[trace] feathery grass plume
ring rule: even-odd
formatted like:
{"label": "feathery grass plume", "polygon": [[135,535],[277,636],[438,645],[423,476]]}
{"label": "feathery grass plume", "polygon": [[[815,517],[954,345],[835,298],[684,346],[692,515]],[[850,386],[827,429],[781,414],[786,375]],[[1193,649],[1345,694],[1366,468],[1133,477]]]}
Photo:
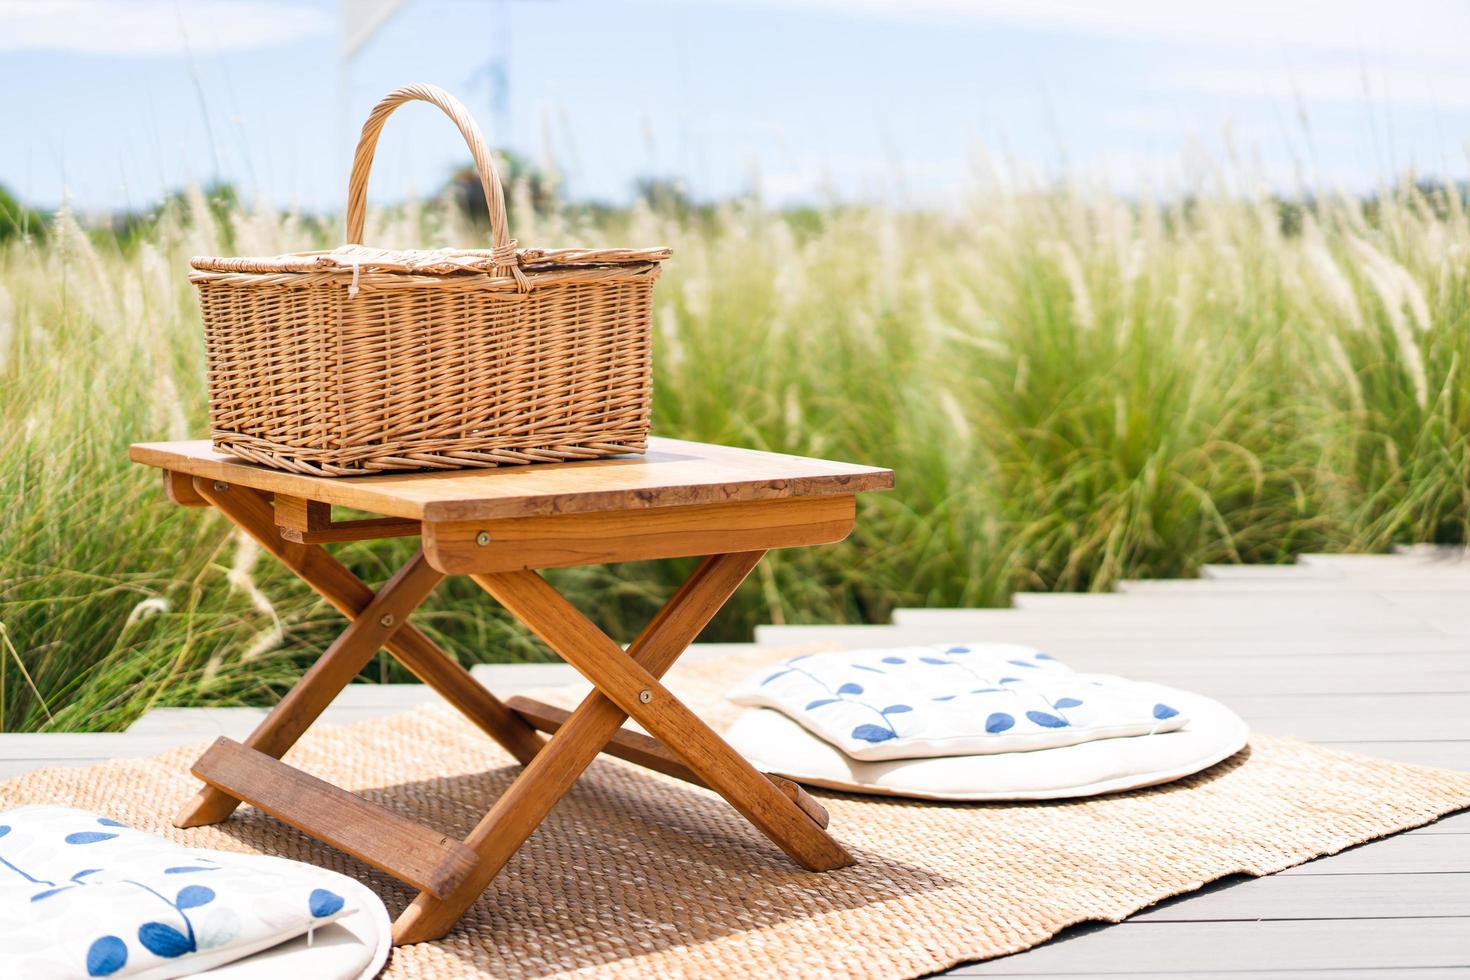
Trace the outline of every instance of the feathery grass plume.
{"label": "feathery grass plume", "polygon": [[255,609],[269,618],[271,625],[261,632],[249,645],[241,656],[242,661],[248,662],[278,644],[284,635],[277,612],[271,601],[257,585],[252,575],[252,571],[260,556],[260,546],[243,531],[236,531],[234,535],[235,543],[235,556],[227,575],[227,579],[232,589],[244,594]]}
{"label": "feathery grass plume", "polygon": [[[1387,320],[1387,325],[1395,343],[1395,350],[1402,369],[1412,385],[1416,403],[1421,409],[1427,406],[1428,394],[1428,381],[1418,340],[1404,313],[1407,304],[1412,309],[1413,301],[1405,290],[1403,269],[1365,240],[1355,235],[1349,235],[1346,241],[1362,262],[1362,273],[1377,295]],[[1423,321],[1426,330],[1429,318],[1426,308]]]}
{"label": "feathery grass plume", "polygon": [[1078,325],[1084,329],[1093,329],[1096,325],[1090,292],[1080,263],[1074,250],[1066,241],[1050,243],[1049,251],[1054,254],[1070,292],[1072,311]]}
{"label": "feathery grass plume", "polygon": [[1302,248],[1303,255],[1315,281],[1345,325],[1354,330],[1362,327],[1362,316],[1352,285],[1318,235],[1305,236]]}
{"label": "feathery grass plume", "polygon": [[1324,331],[1322,340],[1326,347],[1333,367],[1339,372],[1344,390],[1347,392],[1355,414],[1361,416],[1366,410],[1363,387],[1340,338],[1335,333]]}
{"label": "feathery grass plume", "polygon": [[972,425],[969,418],[952,391],[941,388],[938,394],[939,404],[952,431],[952,436],[962,454],[966,454],[971,444],[973,433]]}
{"label": "feathery grass plume", "polygon": [[1394,263],[1392,266],[1393,274],[1398,281],[1399,289],[1413,317],[1414,323],[1419,333],[1427,332],[1431,326],[1431,316],[1428,302],[1417,280],[1401,265]]}
{"label": "feathery grass plume", "polygon": [[6,370],[10,356],[10,351],[14,341],[15,331],[15,311],[10,292],[0,284],[0,374]]}
{"label": "feathery grass plume", "polygon": [[167,599],[155,596],[143,600],[136,604],[129,613],[123,625],[124,632],[137,623],[152,616],[170,611],[170,605]]}

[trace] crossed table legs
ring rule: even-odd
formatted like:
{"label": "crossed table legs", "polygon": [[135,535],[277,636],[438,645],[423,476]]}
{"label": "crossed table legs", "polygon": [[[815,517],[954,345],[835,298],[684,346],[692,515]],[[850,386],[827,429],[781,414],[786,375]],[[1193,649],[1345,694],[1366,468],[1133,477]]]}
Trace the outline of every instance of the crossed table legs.
{"label": "crossed table legs", "polygon": [[[406,620],[444,577],[419,551],[376,594],[319,546],[282,540],[274,524],[269,498],[256,491],[194,479],[194,489],[351,619],[350,624],[242,745],[220,738],[191,770],[207,785],[174,821],[180,828],[222,822],[244,801],[421,889],[393,926],[395,945],[441,938],[495,877],[592,761],[604,751],[712,788],[801,865],[811,870],[831,870],[852,864],[852,858],[825,830],[826,813],[794,783],[757,772],[659,681],[765,554],[747,551],[708,556],[625,651],[531,570],[472,575],[475,581],[595,686],[570,714],[520,697],[503,704]],[[454,840],[278,761],[371,658],[383,646],[526,766],[463,842]],[[653,737],[621,729],[630,715]],[[555,733],[544,744],[537,730]]]}

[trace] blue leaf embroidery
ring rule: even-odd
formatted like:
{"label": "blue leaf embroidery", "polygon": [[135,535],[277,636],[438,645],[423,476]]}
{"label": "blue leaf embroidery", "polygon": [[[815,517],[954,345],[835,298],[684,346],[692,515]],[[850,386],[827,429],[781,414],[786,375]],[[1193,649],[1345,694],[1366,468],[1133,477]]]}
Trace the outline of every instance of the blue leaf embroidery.
{"label": "blue leaf embroidery", "polygon": [[1156,719],[1163,720],[1174,717],[1180,713],[1177,710],[1165,704],[1160,703],[1155,705],[1153,709],[1153,715]]}
{"label": "blue leaf embroidery", "polygon": [[882,709],[881,713],[885,715],[897,714],[910,712],[913,710],[911,706],[904,704],[894,704]]}
{"label": "blue leaf embroidery", "polygon": [[1004,684],[1013,683],[1017,683],[1021,680],[1019,678],[1011,677],[1003,677],[997,683]]}
{"label": "blue leaf embroidery", "polygon": [[86,960],[88,976],[99,977],[108,976],[118,971],[126,964],[128,952],[127,947],[123,940],[116,936],[106,935],[94,941],[88,949]]}
{"label": "blue leaf embroidery", "polygon": [[885,672],[877,668],[863,665],[853,665],[855,670],[857,669],[880,674],[884,674]]}
{"label": "blue leaf embroidery", "polygon": [[11,828],[9,825],[0,825],[0,838],[6,835],[10,832]]}
{"label": "blue leaf embroidery", "polygon": [[155,955],[166,958],[174,958],[193,951],[194,943],[183,933],[168,924],[154,921],[143,924],[138,931],[138,937],[141,944]]}
{"label": "blue leaf embroidery", "polygon": [[864,689],[861,685],[852,682],[848,682],[840,686],[837,692],[840,695],[858,695],[862,694]]}
{"label": "blue leaf embroidery", "polygon": [[72,875],[70,880],[74,881],[79,881],[82,877],[96,873],[102,869],[85,869]]}
{"label": "blue leaf embroidery", "polygon": [[34,903],[75,887],[74,885],[64,885],[64,886],[48,889],[31,896],[30,901]]}
{"label": "blue leaf embroidery", "polygon": [[1008,663],[1020,667],[1032,669],[1037,669],[1036,665],[1027,661],[1017,660],[1009,660]]}
{"label": "blue leaf embroidery", "polygon": [[76,845],[93,843],[113,839],[119,836],[111,833],[93,832],[77,832],[67,835],[64,839],[66,843]]}
{"label": "blue leaf embroidery", "polygon": [[180,910],[202,906],[214,900],[216,894],[212,889],[199,885],[189,885],[179,891],[175,904]]}
{"label": "blue leaf embroidery", "polygon": [[1006,731],[1013,727],[1015,723],[1014,719],[1011,715],[1000,712],[989,715],[986,724],[986,731],[990,733],[998,733]]}
{"label": "blue leaf embroidery", "polygon": [[896,734],[890,729],[871,724],[863,724],[854,728],[851,734],[853,738],[872,743],[880,742],[896,738]]}
{"label": "blue leaf embroidery", "polygon": [[1054,657],[1048,654],[1039,652],[1034,655],[1034,659],[1051,661],[1056,659]]}
{"label": "blue leaf embroidery", "polygon": [[101,825],[105,826],[122,828],[127,829],[126,825],[118,821],[108,818],[99,818],[97,822]]}
{"label": "blue leaf embroidery", "polygon": [[344,899],[332,891],[318,888],[311,892],[309,898],[309,909],[314,917],[325,917],[333,914],[340,910],[345,904]]}
{"label": "blue leaf embroidery", "polygon": [[944,702],[949,701],[954,699],[955,695],[947,695],[945,696],[940,696],[931,698],[932,701],[939,702]]}
{"label": "blue leaf embroidery", "polygon": [[1044,712],[1036,711],[1026,711],[1026,717],[1037,725],[1048,728],[1057,728],[1068,727],[1068,722],[1061,718]]}
{"label": "blue leaf embroidery", "polygon": [[921,662],[933,665],[951,665],[951,662],[939,658],[926,656],[920,658]]}
{"label": "blue leaf embroidery", "polygon": [[769,676],[760,682],[760,686],[763,686],[792,671],[788,670],[781,670]]}
{"label": "blue leaf embroidery", "polygon": [[904,658],[893,656],[890,656],[882,658],[882,663],[893,664],[902,664],[906,662]]}
{"label": "blue leaf embroidery", "polygon": [[974,689],[968,692],[972,694],[985,693],[991,693],[998,692],[1000,688],[983,688],[979,689]]}
{"label": "blue leaf embroidery", "polygon": [[819,707],[834,703],[837,703],[838,699],[828,698],[811,701],[805,706],[805,710],[809,711]]}
{"label": "blue leaf embroidery", "polygon": [[970,648],[961,646],[949,647],[945,652],[952,655],[963,654],[970,652]]}
{"label": "blue leaf embroidery", "polygon": [[1053,704],[1053,707],[1060,709],[1072,708],[1082,705],[1083,701],[1073,698],[1068,697],[1060,699]]}
{"label": "blue leaf embroidery", "polygon": [[207,871],[218,870],[215,868],[200,866],[178,866],[164,869],[164,874],[180,874]]}

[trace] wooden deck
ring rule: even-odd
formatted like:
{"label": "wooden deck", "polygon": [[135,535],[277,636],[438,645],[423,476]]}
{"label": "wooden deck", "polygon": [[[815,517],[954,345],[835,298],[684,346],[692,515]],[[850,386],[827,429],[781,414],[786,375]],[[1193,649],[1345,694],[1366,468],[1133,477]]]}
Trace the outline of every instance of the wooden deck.
{"label": "wooden deck", "polygon": [[[756,643],[771,648],[820,640],[865,647],[924,640],[1012,639],[1045,647],[1080,669],[1116,672],[1192,689],[1228,702],[1260,731],[1295,736],[1379,757],[1470,770],[1470,560],[1461,553],[1421,549],[1390,556],[1306,556],[1297,566],[1208,568],[1201,580],[1126,583],[1112,595],[1018,595],[1013,610],[899,610],[890,627],[762,627]],[[1470,812],[1263,879],[1232,879],[1148,910],[1121,924],[1082,926],[1024,954],[957,968],[950,975],[1080,978],[1112,976],[1265,978],[1470,977]],[[221,733],[241,737],[261,717],[258,709],[162,709],[149,713],[124,734],[0,735],[0,777],[47,765],[85,765],[121,755],[145,755]],[[329,723],[391,713],[435,697],[418,685],[355,685],[324,716]],[[576,680],[569,667],[556,666],[477,667],[475,674],[500,694]],[[687,656],[719,656],[732,648],[705,644]]]}

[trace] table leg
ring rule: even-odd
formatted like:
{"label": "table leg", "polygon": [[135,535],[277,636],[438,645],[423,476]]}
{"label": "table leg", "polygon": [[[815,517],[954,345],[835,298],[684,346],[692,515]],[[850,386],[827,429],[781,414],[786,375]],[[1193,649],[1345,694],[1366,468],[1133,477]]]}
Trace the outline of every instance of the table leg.
{"label": "table leg", "polygon": [[681,757],[690,770],[725,799],[799,863],[811,870],[830,870],[853,863],[848,852],[676,697],[648,670],[619,647],[533,570],[475,576],[476,581],[594,684],[602,695],[641,724],[658,740]]}
{"label": "table leg", "polygon": [[[246,741],[246,747],[278,759],[294,744],[319,715],[396,631],[445,576],[429,565],[420,550],[377,594],[374,598],[272,710]],[[175,826],[183,828],[215,823],[227,819],[242,801],[214,787],[206,786],[175,820]]]}
{"label": "table leg", "polygon": [[[486,814],[465,841],[480,855],[479,863],[454,894],[441,898],[423,891],[394,924],[394,944],[421,942],[442,937],[472,904],[588,766],[619,731],[628,713],[598,690],[589,694],[532,762]],[[762,551],[708,557],[644,629],[626,653],[587,622],[602,643],[593,656],[603,656],[608,647],[652,676],[666,672],[760,560]],[[562,608],[534,609],[528,616],[512,608],[532,628],[566,611]],[[826,854],[826,866],[835,867],[850,863],[850,857],[828,837],[832,851]],[[751,774],[770,792],[785,800],[770,782],[751,769]],[[476,579],[491,592],[500,576],[483,576]],[[800,819],[815,827],[811,819],[797,809]],[[560,639],[548,642],[560,652]],[[587,621],[573,609],[572,614],[583,623]],[[524,573],[541,582],[536,573]]]}
{"label": "table leg", "polygon": [[[256,490],[195,478],[194,490],[351,620],[359,616],[374,599],[374,591],[319,545],[293,543],[280,537],[269,498]],[[473,677],[469,672],[410,623],[386,638],[386,648],[418,678],[436,691],[523,764],[530,761],[544,743],[538,734]]]}

